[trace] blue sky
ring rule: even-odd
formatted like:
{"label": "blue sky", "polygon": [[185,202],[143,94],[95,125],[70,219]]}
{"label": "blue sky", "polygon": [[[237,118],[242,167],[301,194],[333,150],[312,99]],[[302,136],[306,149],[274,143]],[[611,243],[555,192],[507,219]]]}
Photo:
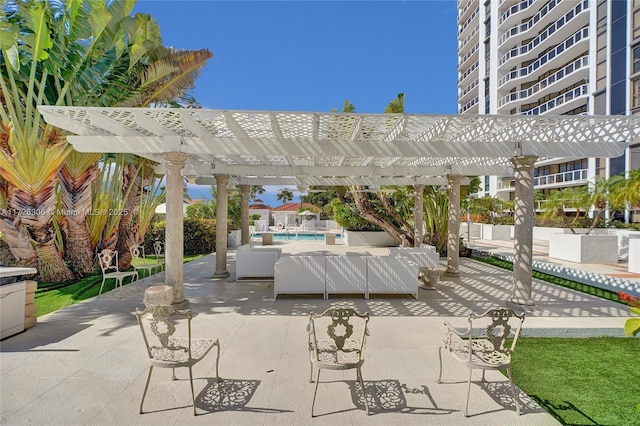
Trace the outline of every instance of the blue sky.
{"label": "blue sky", "polygon": [[[297,111],[328,111],[334,108],[340,110],[345,99],[349,99],[356,107],[357,112],[379,113],[400,92],[405,93],[405,109],[407,113],[456,114],[456,44],[456,4],[454,0],[436,1],[173,1],[139,0],[133,12],[148,13],[158,21],[165,46],[188,49],[208,48],[214,55],[203,70],[192,93],[204,108],[225,109]],[[280,204],[275,199],[276,188],[267,188],[269,192],[260,198],[273,206]],[[209,195],[208,187],[192,188],[191,195],[197,198]]]}

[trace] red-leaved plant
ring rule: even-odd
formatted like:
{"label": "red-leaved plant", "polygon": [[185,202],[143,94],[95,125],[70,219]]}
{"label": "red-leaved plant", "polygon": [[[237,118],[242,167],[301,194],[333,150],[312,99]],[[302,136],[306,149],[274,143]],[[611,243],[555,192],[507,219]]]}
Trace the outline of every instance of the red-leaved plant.
{"label": "red-leaved plant", "polygon": [[[635,314],[640,315],[640,298],[628,294],[623,292],[618,292],[619,299],[629,306],[629,311]],[[624,329],[627,336],[636,336],[640,331],[640,318],[629,318],[625,323]]]}

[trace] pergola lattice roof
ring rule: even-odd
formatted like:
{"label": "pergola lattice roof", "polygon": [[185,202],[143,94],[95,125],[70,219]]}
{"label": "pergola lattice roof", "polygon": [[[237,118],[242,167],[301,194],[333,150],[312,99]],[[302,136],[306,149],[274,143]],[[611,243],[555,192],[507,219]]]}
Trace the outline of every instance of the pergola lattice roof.
{"label": "pergola lattice roof", "polygon": [[40,111],[47,122],[77,135],[67,137],[76,150],[83,152],[124,152],[137,154],[161,162],[164,152],[181,152],[189,154],[188,169],[193,176],[228,174],[255,184],[278,184],[275,178],[293,183],[301,180],[310,185],[330,185],[342,182],[390,184],[433,183],[433,177],[448,174],[475,175],[502,175],[510,164],[509,159],[517,155],[532,155],[540,157],[616,157],[622,155],[630,140],[640,136],[640,116],[493,116],[390,114],[369,114],[245,111],[192,109],[72,107],[40,106]]}

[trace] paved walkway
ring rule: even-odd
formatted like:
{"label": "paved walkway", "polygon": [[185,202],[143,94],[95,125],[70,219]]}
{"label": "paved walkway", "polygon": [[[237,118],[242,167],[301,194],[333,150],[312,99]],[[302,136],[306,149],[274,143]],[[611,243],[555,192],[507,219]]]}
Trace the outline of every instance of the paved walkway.
{"label": "paved walkway", "polygon": [[[467,373],[449,357],[445,357],[444,378],[448,383],[436,384],[439,342],[444,332],[443,319],[464,327],[467,313],[504,305],[510,291],[511,273],[467,259],[461,259],[461,278],[443,277],[435,290],[420,290],[419,298],[347,298],[283,297],[273,301],[273,282],[233,282],[234,254],[229,254],[230,279],[214,280],[215,256],[209,255],[185,265],[185,293],[194,312],[194,336],[219,337],[222,348],[220,367],[223,383],[214,383],[214,355],[195,367],[196,404],[201,415],[193,417],[186,370],[177,372],[180,380],[171,383],[169,371],[155,370],[145,405],[148,414],[137,414],[149,363],[132,310],[142,306],[143,288],[160,281],[157,275],[124,287],[121,293],[113,291],[39,318],[36,327],[0,342],[0,423],[4,425],[25,424],[47,425],[114,424],[232,424],[236,425],[365,424],[448,425],[471,424],[549,425],[558,423],[525,394],[519,394],[523,415],[517,416],[505,377],[497,372],[487,372],[488,384],[482,385],[477,371],[471,391],[470,418],[463,417]],[[308,313],[339,305],[369,312],[372,317],[363,373],[368,394],[374,395],[372,415],[367,417],[355,391],[355,372],[323,372],[316,405],[317,418],[309,417],[314,385],[308,383],[309,369],[305,330]],[[527,313],[524,335],[562,335],[619,333],[628,314],[624,306],[535,281],[534,295],[537,305]],[[321,242],[278,243],[285,252],[342,252],[362,250],[381,255],[386,249],[326,246]]]}

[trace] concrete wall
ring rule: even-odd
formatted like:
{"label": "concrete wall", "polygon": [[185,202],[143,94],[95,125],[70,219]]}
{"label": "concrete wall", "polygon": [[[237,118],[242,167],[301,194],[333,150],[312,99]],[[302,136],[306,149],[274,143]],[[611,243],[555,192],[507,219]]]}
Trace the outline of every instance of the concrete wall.
{"label": "concrete wall", "polygon": [[345,231],[343,238],[344,244],[348,246],[356,246],[391,247],[398,245],[393,238],[383,231]]}
{"label": "concrete wall", "polygon": [[573,234],[556,234],[549,240],[549,257],[565,260],[578,263],[618,263],[618,238],[614,235],[595,235]]}

